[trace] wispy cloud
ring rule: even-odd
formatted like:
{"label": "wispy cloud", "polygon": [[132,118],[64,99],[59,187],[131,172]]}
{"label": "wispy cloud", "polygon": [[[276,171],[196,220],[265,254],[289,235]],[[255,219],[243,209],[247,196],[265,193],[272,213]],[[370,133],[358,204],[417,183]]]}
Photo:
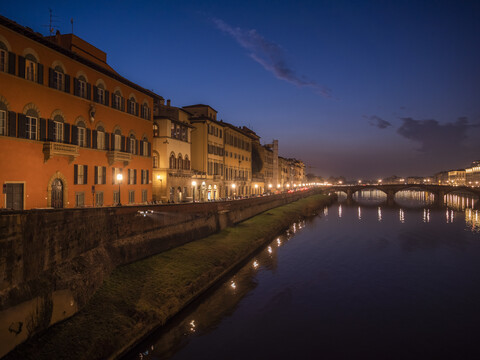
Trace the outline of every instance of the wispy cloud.
{"label": "wispy cloud", "polygon": [[392,126],[392,124],[376,115],[366,116],[365,114],[363,117],[369,120],[369,124],[372,126],[374,126],[380,129],[384,129],[388,127]]}
{"label": "wispy cloud", "polygon": [[294,70],[286,63],[283,50],[279,45],[266,39],[254,29],[248,30],[232,27],[220,19],[213,19],[214,24],[223,32],[229,35],[241,46],[249,52],[249,57],[264,67],[263,68],[270,72],[277,78],[288,82],[298,87],[307,87],[311,88],[317,93],[325,97],[331,97],[331,90],[315,82],[300,76],[296,74]]}
{"label": "wispy cloud", "polygon": [[465,143],[468,137],[468,130],[475,127],[479,127],[479,124],[470,124],[466,117],[460,117],[455,122],[451,122],[440,124],[436,119],[418,120],[408,117],[409,118],[402,118],[402,125],[397,129],[397,133],[406,138],[420,144],[419,151],[441,154],[455,152],[465,148]]}

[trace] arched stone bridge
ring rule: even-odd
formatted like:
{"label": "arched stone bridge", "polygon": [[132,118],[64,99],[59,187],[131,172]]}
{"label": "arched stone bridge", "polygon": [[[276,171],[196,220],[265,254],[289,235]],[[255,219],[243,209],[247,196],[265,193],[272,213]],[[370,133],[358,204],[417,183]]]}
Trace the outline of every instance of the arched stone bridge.
{"label": "arched stone bridge", "polygon": [[444,195],[454,192],[463,192],[478,196],[480,199],[480,188],[475,187],[475,188],[464,186],[433,185],[429,184],[394,184],[390,185],[386,184],[385,185],[375,184],[370,185],[366,184],[361,184],[357,185],[339,185],[325,186],[323,189],[333,191],[342,192],[346,193],[348,199],[352,199],[354,194],[359,191],[366,190],[378,190],[384,192],[387,196],[387,202],[393,202],[397,192],[405,190],[422,190],[434,194],[436,203],[443,204]]}

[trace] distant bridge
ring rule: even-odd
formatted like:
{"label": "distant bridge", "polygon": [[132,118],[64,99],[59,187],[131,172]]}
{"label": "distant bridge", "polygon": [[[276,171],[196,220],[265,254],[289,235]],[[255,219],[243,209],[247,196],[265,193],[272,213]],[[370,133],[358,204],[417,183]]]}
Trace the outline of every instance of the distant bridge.
{"label": "distant bridge", "polygon": [[435,201],[439,204],[443,204],[444,196],[450,193],[459,192],[469,193],[480,198],[480,188],[474,187],[463,186],[435,185],[429,184],[394,184],[390,185],[386,184],[385,185],[379,184],[360,184],[356,185],[339,185],[325,186],[323,189],[338,192],[343,192],[347,195],[347,199],[352,200],[355,193],[364,190],[378,190],[385,193],[387,196],[387,202],[393,202],[397,192],[407,190],[422,190],[430,193],[435,196]]}

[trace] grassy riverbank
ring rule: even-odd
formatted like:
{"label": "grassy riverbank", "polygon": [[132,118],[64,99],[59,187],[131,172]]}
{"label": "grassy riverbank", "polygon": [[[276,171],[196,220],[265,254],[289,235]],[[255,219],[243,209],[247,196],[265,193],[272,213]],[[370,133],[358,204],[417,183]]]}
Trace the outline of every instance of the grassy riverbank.
{"label": "grassy riverbank", "polygon": [[85,307],[73,317],[62,323],[56,325],[41,336],[26,342],[5,357],[7,359],[104,359],[114,356],[137,341],[156,327],[163,324],[217,281],[298,217],[310,214],[314,210],[329,202],[329,197],[322,195],[314,195],[287,205],[270,210],[232,227],[213,235],[134,263],[116,269]]}

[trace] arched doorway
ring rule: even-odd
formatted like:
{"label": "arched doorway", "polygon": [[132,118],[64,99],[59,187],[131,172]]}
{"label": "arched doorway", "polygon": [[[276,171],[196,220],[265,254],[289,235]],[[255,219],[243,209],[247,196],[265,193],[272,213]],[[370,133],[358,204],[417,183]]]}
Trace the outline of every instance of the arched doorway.
{"label": "arched doorway", "polygon": [[57,178],[52,182],[51,189],[51,206],[54,208],[63,208],[63,184],[61,180]]}

